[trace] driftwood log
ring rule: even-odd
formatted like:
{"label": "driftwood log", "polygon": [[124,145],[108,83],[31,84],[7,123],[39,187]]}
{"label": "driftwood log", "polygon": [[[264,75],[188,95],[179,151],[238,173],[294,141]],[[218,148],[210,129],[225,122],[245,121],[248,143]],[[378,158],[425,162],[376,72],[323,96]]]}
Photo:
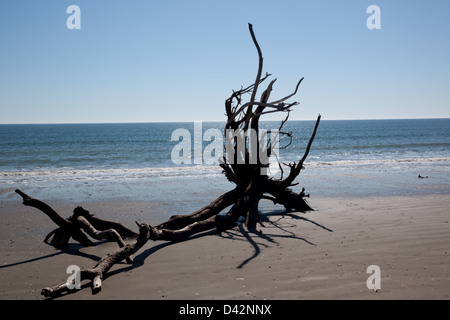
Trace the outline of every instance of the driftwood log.
{"label": "driftwood log", "polygon": [[[139,228],[139,234],[136,240],[111,253],[101,259],[93,268],[80,271],[80,281],[87,280],[92,280],[92,293],[95,294],[101,291],[102,287],[102,281],[106,273],[115,264],[125,259],[129,259],[130,256],[136,252],[144,245],[145,245],[149,238],[150,228],[148,224],[137,224]],[[41,294],[47,297],[59,295],[71,290],[69,281],[52,287],[42,288]]]}
{"label": "driftwood log", "polygon": [[52,208],[47,204],[37,199],[31,197],[18,189],[14,191],[22,197],[24,205],[33,207],[40,210],[48,216],[59,227],[52,231],[45,237],[44,242],[48,243],[56,247],[61,248],[66,248],[71,237],[83,246],[93,246],[94,244],[82,231],[84,231],[93,238],[97,240],[117,241],[121,248],[124,244],[123,238],[133,238],[137,236],[137,233],[119,223],[111,221],[100,219],[81,207],[76,207],[73,211],[73,215],[66,219],[62,217]]}
{"label": "driftwood log", "polygon": [[[223,158],[220,165],[227,179],[235,184],[235,188],[222,195],[208,205],[191,214],[173,216],[168,220],[156,226],[138,224],[140,232],[135,232],[118,223],[97,218],[81,207],[77,207],[71,217],[64,219],[48,205],[27,195],[19,190],[15,191],[22,196],[25,205],[34,207],[45,213],[58,227],[45,238],[46,243],[53,236],[50,244],[59,247],[67,246],[69,239],[72,238],[84,246],[94,245],[87,235],[97,240],[104,239],[117,242],[120,248],[102,259],[91,269],[81,270],[81,279],[91,279],[93,293],[99,292],[104,274],[115,264],[125,259],[131,264],[130,256],[140,249],[148,240],[158,240],[179,241],[201,232],[213,229],[220,231],[234,227],[241,216],[245,221],[245,226],[250,230],[255,230],[259,217],[258,206],[261,199],[267,199],[283,206],[287,211],[305,212],[313,209],[306,202],[305,188],[298,193],[290,189],[298,184],[295,180],[303,168],[318,128],[321,116],[319,115],[303,156],[298,162],[282,164],[276,154],[272,154],[274,145],[273,133],[292,139],[292,132],[283,132],[283,126],[287,121],[292,107],[299,102],[286,102],[296,94],[303,79],[299,80],[292,94],[280,99],[270,100],[276,79],[271,81],[257,100],[257,94],[260,87],[270,74],[262,75],[263,57],[251,24],[249,24],[249,31],[258,54],[259,61],[256,79],[252,85],[233,92],[225,102],[227,121],[224,129],[226,146],[226,154]],[[259,122],[262,116],[271,113],[285,113],[286,116],[277,130],[262,132],[259,127]],[[267,175],[268,162],[264,159],[275,155],[282,176],[277,178]],[[42,294],[46,296],[54,296],[68,290],[67,283],[43,289]],[[133,238],[133,242],[125,246],[124,239]],[[244,103],[244,97],[250,95],[249,101]],[[265,139],[270,132],[271,140]],[[287,147],[277,145],[281,149]],[[285,169],[289,170],[285,177]],[[235,133],[230,137],[230,132]]]}

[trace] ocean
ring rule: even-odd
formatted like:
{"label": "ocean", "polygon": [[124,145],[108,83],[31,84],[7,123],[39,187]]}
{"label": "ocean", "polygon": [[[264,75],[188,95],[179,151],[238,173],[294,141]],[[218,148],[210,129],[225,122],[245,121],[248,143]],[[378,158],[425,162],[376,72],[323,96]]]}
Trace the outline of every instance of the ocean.
{"label": "ocean", "polygon": [[[195,136],[204,137],[200,141],[202,153],[212,142],[207,140],[205,134],[210,128],[222,133],[224,122],[211,122],[195,123],[184,123],[62,124],[42,124],[0,125],[0,201],[19,200],[13,191],[18,188],[31,195],[44,200],[82,202],[111,200],[156,201],[179,202],[181,208],[185,208],[186,200],[193,207],[199,208],[195,196],[213,197],[233,187],[223,175],[217,162],[211,164],[195,156]],[[311,196],[369,196],[402,195],[429,193],[450,193],[450,119],[413,119],[409,120],[354,120],[342,121],[322,120],[303,171],[297,179]],[[302,156],[314,126],[314,121],[288,121],[282,130],[292,132],[294,137],[289,147],[279,151],[281,162],[298,161]],[[174,164],[173,149],[183,141],[192,148],[184,163]],[[268,129],[278,129],[279,122],[263,122],[261,126]],[[272,173],[278,177],[281,173],[273,158],[270,167]],[[172,139],[172,135],[179,128],[187,135]],[[281,146],[288,141],[281,139]]]}

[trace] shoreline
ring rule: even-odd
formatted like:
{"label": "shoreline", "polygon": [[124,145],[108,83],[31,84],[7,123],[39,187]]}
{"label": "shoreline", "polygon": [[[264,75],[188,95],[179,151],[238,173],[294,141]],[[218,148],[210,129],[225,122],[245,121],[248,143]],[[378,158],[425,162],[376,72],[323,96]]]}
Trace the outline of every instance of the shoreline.
{"label": "shoreline", "polygon": [[[181,299],[208,300],[251,299],[286,300],[309,299],[448,299],[450,295],[450,252],[448,245],[450,238],[450,199],[447,195],[429,194],[418,196],[345,197],[316,197],[309,199],[309,204],[316,210],[305,214],[265,215],[269,211],[281,213],[278,207],[263,204],[264,221],[257,227],[262,233],[248,233],[241,225],[219,235],[212,233],[177,243],[149,242],[134,256],[135,264],[131,266],[123,263],[114,266],[109,272],[102,291],[92,296],[88,283],[82,283],[82,290],[57,299],[122,300],[127,299],[176,300]],[[65,269],[70,265],[78,265],[82,268],[90,268],[102,257],[117,248],[116,243],[103,243],[95,247],[81,248],[75,244],[71,245],[69,252],[63,253],[41,241],[54,227],[50,219],[36,209],[23,206],[20,200],[1,203],[0,249],[3,260],[0,266],[0,299],[44,299],[40,294],[41,288],[65,281],[68,276]],[[133,228],[134,219],[155,224],[164,220],[164,207],[157,202],[86,202],[85,207],[96,215],[121,222]],[[370,274],[365,272],[369,265],[379,265],[381,272],[381,289],[375,292],[367,288],[366,281]],[[64,216],[69,216],[74,205],[61,203],[54,205],[48,203]],[[199,209],[205,198],[201,196],[197,200]]]}
{"label": "shoreline", "polygon": [[[4,175],[5,183],[0,189],[0,203],[16,202],[18,198],[14,191],[18,188],[34,197],[46,202],[62,204],[68,203],[79,204],[97,202],[157,202],[163,204],[166,210],[185,211],[193,211],[199,209],[199,203],[208,203],[234,187],[221,172],[221,168],[201,167],[169,168],[157,169],[169,175],[155,176],[152,168],[131,170],[116,169],[121,173],[111,174],[111,170],[99,170],[101,175],[92,174],[89,170],[82,174],[78,171],[69,170],[60,175],[24,173],[25,177]],[[450,158],[437,158],[430,162],[424,161],[415,162],[407,161],[399,162],[392,160],[395,166],[386,167],[381,163],[360,163],[356,165],[323,164],[315,165],[308,163],[298,178],[300,185],[306,187],[306,193],[318,198],[325,197],[337,198],[341,197],[412,196],[420,196],[424,194],[450,194]],[[141,175],[141,170],[147,173]],[[296,187],[298,191],[302,188]]]}

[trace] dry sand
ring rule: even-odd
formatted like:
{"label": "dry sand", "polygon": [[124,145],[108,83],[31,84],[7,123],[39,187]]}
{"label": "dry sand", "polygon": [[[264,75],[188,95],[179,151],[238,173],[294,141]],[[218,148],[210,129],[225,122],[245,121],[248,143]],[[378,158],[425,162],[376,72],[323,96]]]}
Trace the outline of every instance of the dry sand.
{"label": "dry sand", "polygon": [[[446,195],[425,195],[410,197],[348,198],[312,198],[309,203],[318,210],[307,214],[269,215],[258,228],[262,233],[249,233],[241,226],[219,235],[210,233],[204,236],[178,243],[150,242],[135,255],[135,265],[119,264],[113,267],[103,284],[103,291],[93,296],[88,283],[83,283],[82,290],[58,299],[334,299],[450,299],[450,197]],[[24,206],[19,201],[1,203],[0,213],[2,223],[0,227],[0,299],[43,299],[39,292],[44,287],[62,282],[69,276],[65,271],[70,264],[85,268],[92,267],[100,257],[117,248],[116,243],[103,243],[95,247],[83,248],[72,245],[68,253],[62,253],[41,241],[54,227],[50,220],[36,209]],[[116,219],[131,227],[133,219],[137,218],[152,223],[160,223],[161,215],[148,213],[157,210],[155,204],[138,202],[123,203],[91,203],[84,206],[98,216]],[[376,292],[367,288],[366,281],[369,276],[365,271],[369,265],[378,265],[381,271],[381,289]],[[73,205],[59,204],[53,207],[66,216],[70,215]],[[129,215],[116,215],[126,211]]]}

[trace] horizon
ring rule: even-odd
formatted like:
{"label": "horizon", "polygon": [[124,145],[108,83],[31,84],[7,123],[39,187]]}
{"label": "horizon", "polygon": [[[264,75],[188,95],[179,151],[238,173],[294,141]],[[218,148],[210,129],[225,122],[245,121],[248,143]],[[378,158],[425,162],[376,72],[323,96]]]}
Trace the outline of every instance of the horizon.
{"label": "horizon", "polygon": [[[146,124],[183,123],[193,123],[198,121],[208,123],[217,123],[226,122],[226,120],[197,120],[195,121],[156,121],[134,122],[72,122],[50,123],[0,123],[0,125],[4,126],[13,125],[69,125],[76,124],[74,125],[97,124]],[[450,120],[450,118],[386,118],[364,119],[324,119],[322,115],[321,122],[326,121],[383,121],[400,120],[404,121],[411,120]],[[289,119],[286,123],[293,122],[297,122],[301,121],[308,122],[315,122],[317,119]],[[260,123],[269,122],[277,122],[280,120],[261,120]]]}
{"label": "horizon", "polygon": [[[431,4],[425,1],[347,1],[341,4],[331,0],[316,2],[284,0],[274,3],[267,0],[243,3],[233,0],[225,4],[206,0],[162,2],[137,0],[132,3],[112,3],[102,0],[96,1],[78,0],[74,3],[80,12],[69,11],[69,3],[19,1],[0,2],[0,21],[2,49],[0,55],[0,124],[107,123],[192,122],[202,118],[220,122],[224,112],[223,103],[233,91],[254,83],[258,65],[258,55],[248,31],[248,23],[252,23],[264,60],[263,73],[272,73],[271,79],[277,79],[271,96],[276,99],[291,93],[299,79],[305,77],[298,92],[290,101],[301,102],[289,115],[297,121],[315,119],[319,113],[329,120],[409,119],[450,118],[450,59],[450,20],[446,16],[450,9],[450,1],[436,0]],[[276,24],[267,24],[274,16],[285,17]],[[368,10],[374,3],[379,9],[379,15]],[[269,115],[263,120],[278,120]]]}

